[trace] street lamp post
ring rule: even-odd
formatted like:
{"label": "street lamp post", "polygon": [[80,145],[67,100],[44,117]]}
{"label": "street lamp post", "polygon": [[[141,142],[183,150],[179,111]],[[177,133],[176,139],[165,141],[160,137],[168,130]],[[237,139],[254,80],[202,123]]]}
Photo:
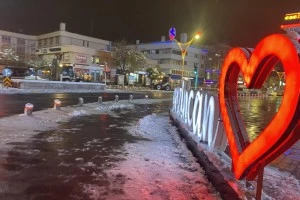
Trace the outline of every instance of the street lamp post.
{"label": "street lamp post", "polygon": [[182,80],[185,78],[183,78],[184,76],[184,72],[185,58],[187,51],[192,42],[196,39],[199,39],[200,37],[200,33],[197,33],[191,40],[185,43],[181,43],[176,40],[175,40],[179,47],[180,47],[182,59]]}
{"label": "street lamp post", "polygon": [[282,80],[284,76],[285,72],[278,72],[278,71],[274,69],[273,71],[276,72],[277,76],[278,74],[279,80],[279,89],[281,89],[282,81]]}
{"label": "street lamp post", "polygon": [[200,38],[200,34],[202,33],[198,32],[191,40],[185,43],[182,43],[178,41],[174,38],[173,40],[177,43],[181,51],[182,61],[182,79],[183,81],[184,71],[185,57],[188,49],[192,42],[196,39],[196,40]]}

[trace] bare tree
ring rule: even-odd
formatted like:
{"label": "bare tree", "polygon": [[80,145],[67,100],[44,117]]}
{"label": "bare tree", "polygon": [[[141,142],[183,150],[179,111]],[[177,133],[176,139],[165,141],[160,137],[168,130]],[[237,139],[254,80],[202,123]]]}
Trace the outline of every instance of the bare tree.
{"label": "bare tree", "polygon": [[124,70],[134,71],[142,69],[145,69],[146,65],[146,59],[144,55],[140,52],[132,50],[133,49],[128,48],[128,43],[124,40],[114,43],[112,50],[112,55],[114,63],[117,67],[118,65],[121,70],[126,71]]}

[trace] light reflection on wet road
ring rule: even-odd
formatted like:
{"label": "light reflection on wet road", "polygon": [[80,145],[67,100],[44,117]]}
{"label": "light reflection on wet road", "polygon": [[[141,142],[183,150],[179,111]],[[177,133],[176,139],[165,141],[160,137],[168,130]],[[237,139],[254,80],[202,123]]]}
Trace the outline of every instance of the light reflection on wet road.
{"label": "light reflection on wet road", "polygon": [[265,127],[269,124],[272,119],[277,112],[280,106],[282,99],[282,97],[255,98],[251,97],[248,97],[244,98],[239,98],[240,110],[241,113],[244,119],[245,124],[250,140],[252,141],[256,138],[259,133],[263,131]]}
{"label": "light reflection on wet road", "polygon": [[[261,98],[252,98],[249,97],[245,98],[239,98],[240,108],[241,113],[244,119],[248,135],[249,135],[250,141],[253,141],[264,129],[269,123],[277,112],[281,104],[282,97],[269,97],[265,99]],[[288,172],[293,175],[300,180],[300,141],[293,145],[290,149],[273,161],[270,165],[275,167],[281,170]]]}

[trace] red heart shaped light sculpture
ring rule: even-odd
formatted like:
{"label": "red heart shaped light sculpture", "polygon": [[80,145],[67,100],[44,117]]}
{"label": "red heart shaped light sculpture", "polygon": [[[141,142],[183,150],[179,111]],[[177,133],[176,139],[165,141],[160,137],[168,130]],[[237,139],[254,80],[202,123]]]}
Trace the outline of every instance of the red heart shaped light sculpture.
{"label": "red heart shaped light sculpture", "polygon": [[[230,148],[232,160],[232,169],[237,179],[247,178],[249,180],[253,180],[257,175],[259,168],[263,167],[269,163],[293,145],[300,137],[300,102],[299,98],[300,92],[300,71],[299,56],[294,45],[286,36],[278,34],[274,34],[263,39],[252,52],[246,49],[238,48],[232,49],[228,54],[224,62],[220,78],[219,94],[221,113]],[[239,73],[243,75],[247,88],[253,88],[257,89],[261,88],[264,82],[278,61],[282,63],[285,73],[285,89],[284,94],[280,108],[271,121],[253,142],[249,142],[243,120],[239,112],[239,107],[237,97],[237,84]]]}

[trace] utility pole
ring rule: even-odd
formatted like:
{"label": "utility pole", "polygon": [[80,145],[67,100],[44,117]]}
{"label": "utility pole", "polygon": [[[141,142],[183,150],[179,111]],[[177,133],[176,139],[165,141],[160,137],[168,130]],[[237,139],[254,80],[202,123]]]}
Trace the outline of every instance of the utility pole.
{"label": "utility pole", "polygon": [[194,63],[194,67],[195,81],[195,90],[197,90],[198,85],[198,81],[199,75],[198,77],[199,73],[199,64],[198,63]]}

